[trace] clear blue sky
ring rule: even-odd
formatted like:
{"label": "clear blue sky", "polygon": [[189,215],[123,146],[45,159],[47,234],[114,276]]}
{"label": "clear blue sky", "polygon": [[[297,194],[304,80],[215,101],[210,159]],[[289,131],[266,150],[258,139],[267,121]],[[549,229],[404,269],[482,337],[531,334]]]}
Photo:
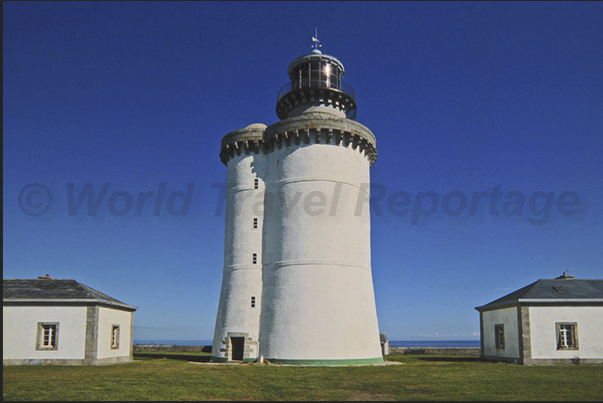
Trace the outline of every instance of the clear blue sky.
{"label": "clear blue sky", "polygon": [[[472,339],[480,337],[477,307],[542,278],[554,278],[566,272],[582,279],[603,278],[603,4],[599,2],[116,2],[3,2],[3,273],[4,279],[50,277],[76,280],[136,307],[134,339],[207,340],[212,338],[222,276],[225,220],[215,184],[226,182],[226,168],[217,157],[223,135],[253,123],[271,124],[278,121],[275,111],[276,93],[288,81],[287,66],[294,58],[310,52],[315,27],[325,53],[335,56],[346,66],[345,80],[357,91],[358,120],[376,134],[379,157],[371,169],[371,179],[385,195],[372,212],[372,266],[380,331],[392,339]],[[76,198],[89,182],[96,198],[106,182],[110,184],[96,214],[89,216],[86,202],[71,216],[69,209],[69,183]],[[176,216],[167,211],[167,198],[178,191],[185,192],[189,183],[194,184],[188,215]],[[135,215],[137,194],[158,190],[165,183],[165,198],[157,216],[151,200]],[[431,215],[413,215],[421,192],[429,192],[420,206],[428,211],[434,194],[440,203]],[[387,205],[402,200],[396,191],[409,194],[409,213],[396,215],[404,206]],[[469,215],[473,192],[486,194]],[[128,194],[135,204],[126,215],[112,214],[125,209]],[[43,215],[45,204],[46,188],[53,202]],[[492,193],[501,193],[491,215]],[[175,197],[172,208],[182,209],[182,198]]]}

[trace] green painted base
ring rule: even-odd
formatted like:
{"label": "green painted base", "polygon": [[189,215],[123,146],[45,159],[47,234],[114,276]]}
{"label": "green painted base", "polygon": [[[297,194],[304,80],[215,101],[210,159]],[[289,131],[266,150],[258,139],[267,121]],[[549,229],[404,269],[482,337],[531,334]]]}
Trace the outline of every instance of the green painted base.
{"label": "green painted base", "polygon": [[[217,362],[221,363],[232,362],[237,362],[235,361],[229,360],[228,358],[224,357],[219,357],[211,356],[210,359],[211,362]],[[243,362],[255,362],[258,360],[255,358],[245,358],[244,357]]]}
{"label": "green painted base", "polygon": [[377,358],[357,359],[275,359],[265,358],[264,361],[269,363],[293,365],[310,366],[335,366],[358,365],[380,364],[384,362],[383,357],[375,357]]}

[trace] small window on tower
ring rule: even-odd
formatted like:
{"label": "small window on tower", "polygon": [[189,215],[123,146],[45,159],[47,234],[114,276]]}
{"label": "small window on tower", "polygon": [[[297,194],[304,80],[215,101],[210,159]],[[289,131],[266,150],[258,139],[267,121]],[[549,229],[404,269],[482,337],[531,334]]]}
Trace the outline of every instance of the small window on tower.
{"label": "small window on tower", "polygon": [[256,177],[256,179],[254,179],[254,189],[259,189],[259,181]]}
{"label": "small window on tower", "polygon": [[253,264],[257,264],[257,253],[253,253],[252,256],[252,262]]}
{"label": "small window on tower", "polygon": [[258,218],[253,218],[253,229],[257,229],[258,227]]}
{"label": "small window on tower", "polygon": [[255,306],[256,302],[255,296],[252,296],[251,299],[251,306],[253,309],[256,305]]}

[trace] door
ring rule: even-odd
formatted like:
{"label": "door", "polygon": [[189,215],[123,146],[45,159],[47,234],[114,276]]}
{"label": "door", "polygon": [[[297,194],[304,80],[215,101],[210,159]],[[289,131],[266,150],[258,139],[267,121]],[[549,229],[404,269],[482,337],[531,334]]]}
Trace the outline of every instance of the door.
{"label": "door", "polygon": [[237,360],[242,361],[244,356],[244,337],[231,337],[231,342],[232,350],[231,359],[233,360]]}

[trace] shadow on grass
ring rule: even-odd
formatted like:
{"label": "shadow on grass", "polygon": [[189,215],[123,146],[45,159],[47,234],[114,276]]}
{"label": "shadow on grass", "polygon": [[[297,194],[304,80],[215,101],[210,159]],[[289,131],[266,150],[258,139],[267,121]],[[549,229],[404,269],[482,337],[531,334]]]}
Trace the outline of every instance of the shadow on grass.
{"label": "shadow on grass", "polygon": [[442,362],[484,362],[480,357],[468,356],[455,356],[451,357],[439,356],[427,356],[425,357],[415,356],[416,359],[425,361]]}
{"label": "shadow on grass", "polygon": [[134,352],[134,358],[140,358],[163,359],[170,359],[187,361],[198,362],[210,362],[210,355],[190,355],[170,354],[146,353]]}

